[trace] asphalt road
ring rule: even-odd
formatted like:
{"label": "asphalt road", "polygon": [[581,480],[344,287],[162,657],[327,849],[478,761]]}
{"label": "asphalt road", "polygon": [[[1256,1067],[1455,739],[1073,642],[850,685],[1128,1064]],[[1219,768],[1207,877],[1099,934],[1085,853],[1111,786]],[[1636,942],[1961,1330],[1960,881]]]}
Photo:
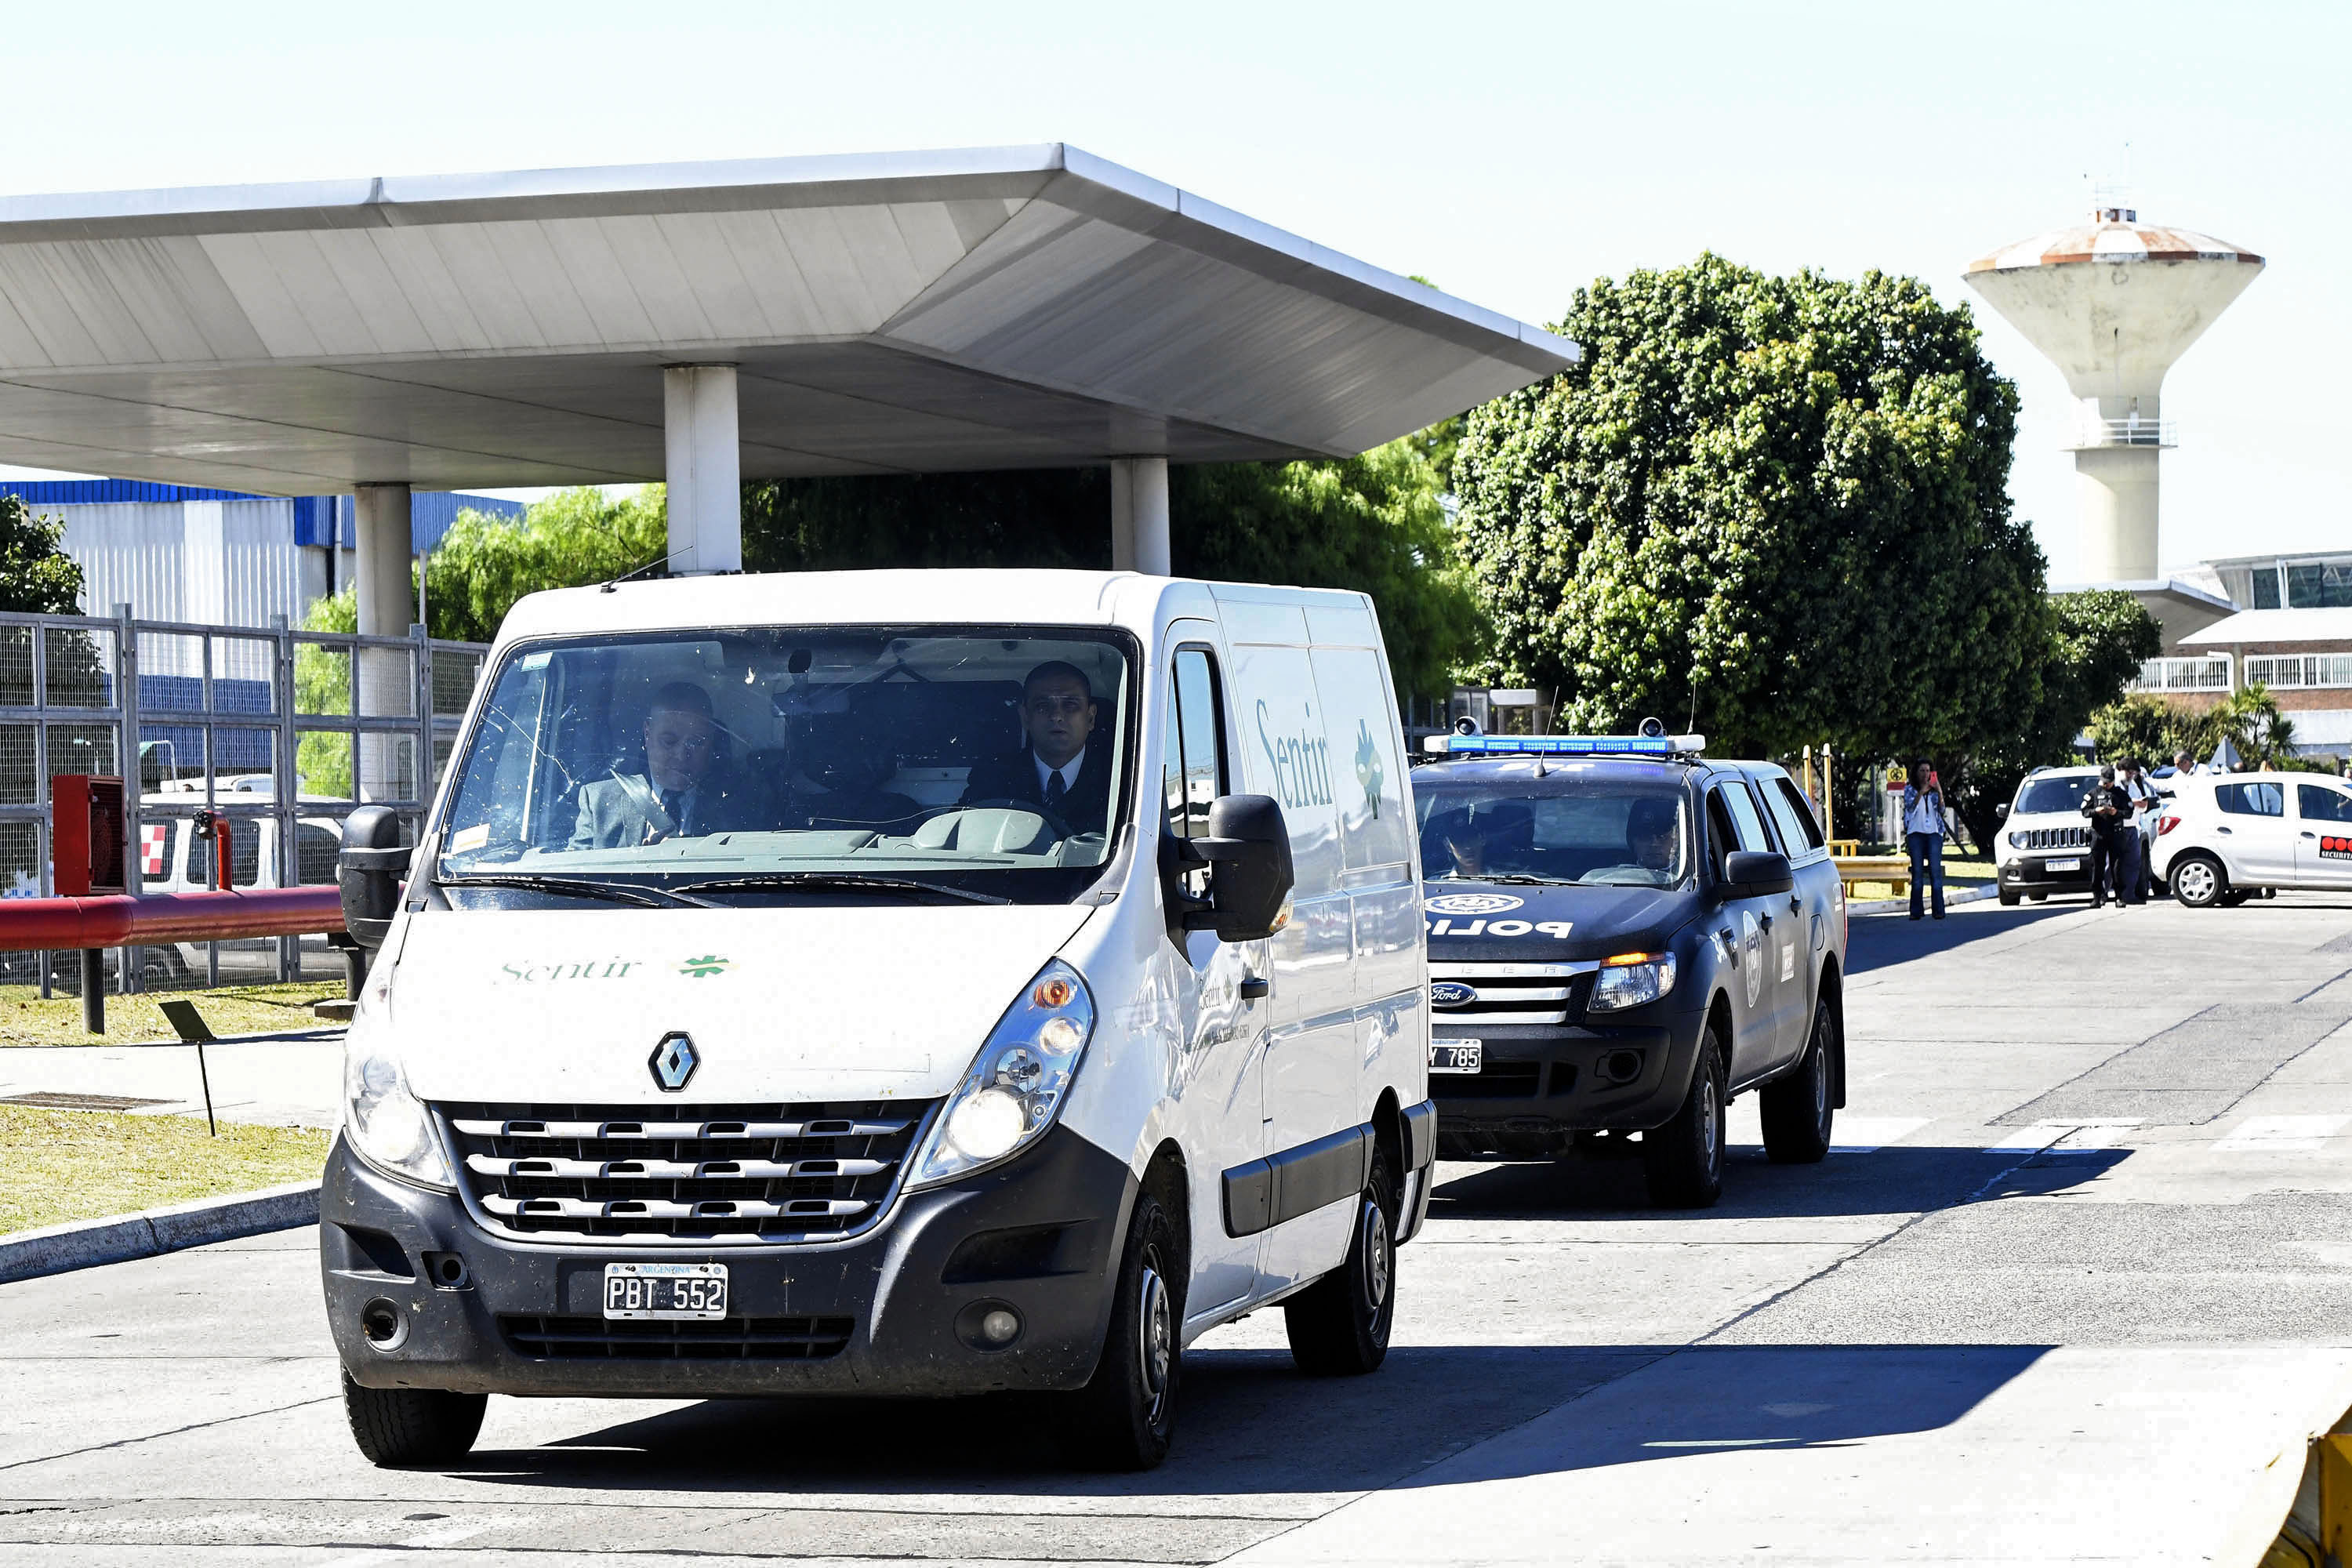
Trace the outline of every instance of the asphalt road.
{"label": "asphalt road", "polygon": [[1272,1312],[1218,1331],[1193,1349],[1178,1454],[1155,1474],[1107,1478],[1055,1468],[1044,1413],[993,1405],[494,1402],[477,1453],[451,1474],[380,1473],[360,1460],[344,1432],[307,1230],[0,1288],[0,1558],[27,1563],[530,1562],[854,1560],[1189,1562],[2230,1562],[2276,1522],[2302,1443],[2352,1403],[2352,900],[2304,894],[2228,910],[1958,908],[1945,923],[1857,918],[1850,997],[1851,1094],[1837,1153],[1815,1168],[1765,1163],[1749,1101],[1736,1106],[1727,1199],[1699,1215],[1646,1212],[1635,1164],[1443,1166],[1430,1228],[1402,1255],[1396,1350],[1376,1377],[1315,1383],[1291,1371]]}

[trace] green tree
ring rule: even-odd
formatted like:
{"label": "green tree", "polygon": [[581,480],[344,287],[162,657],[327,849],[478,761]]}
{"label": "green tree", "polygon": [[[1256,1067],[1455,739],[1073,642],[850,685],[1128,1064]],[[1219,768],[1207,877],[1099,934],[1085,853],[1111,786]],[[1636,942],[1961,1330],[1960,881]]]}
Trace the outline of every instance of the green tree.
{"label": "green tree", "polygon": [[19,496],[0,496],[0,611],[68,616],[83,614],[80,600],[84,585],[82,571],[63,548],[64,526],[61,521],[37,516]]}
{"label": "green tree", "polygon": [[468,510],[460,512],[427,560],[426,607],[431,636],[457,640],[490,642],[513,603],[530,592],[603,582],[660,562],[667,548],[666,492],[657,484],[615,499],[593,486],[562,489],[531,504],[519,521]]}
{"label": "green tree", "polygon": [[2183,750],[2200,759],[2209,753],[2199,748],[2206,717],[2148,695],[2132,694],[2101,708],[2087,721],[2095,755],[2105,761],[2135,756],[2154,766],[2168,763]]}
{"label": "green tree", "polygon": [[[1352,458],[1330,461],[1179,465],[1170,470],[1171,566],[1181,575],[1361,590],[1375,600],[1400,693],[1428,696],[1450,687],[1454,664],[1475,648],[1479,617],[1454,557],[1435,468],[1419,440],[1409,437]],[[756,571],[966,566],[1109,568],[1110,496],[1107,469],[1087,468],[761,481],[744,487],[745,563]]]}
{"label": "green tree", "polygon": [[2131,695],[2101,709],[2088,722],[2098,756],[2104,761],[2136,755],[2152,766],[2169,762],[2182,751],[2200,762],[2210,760],[2227,739],[2244,766],[2298,772],[2320,766],[2297,754],[2293,723],[2264,684],[2255,683],[2201,710],[2178,707],[2151,696]]}
{"label": "green tree", "polygon": [[1696,727],[1732,754],[1787,754],[1806,742],[1831,741],[1855,757],[1961,752],[2011,731],[2037,702],[2049,636],[2042,558],[2026,526],[2011,520],[2006,487],[2018,395],[1985,360],[1968,310],[1942,307],[1920,281],[1870,273],[1852,283],[1810,272],[1777,279],[1706,254],[1686,267],[1599,281],[1579,291],[1559,330],[1585,351],[1576,367],[1472,412],[1454,459],[1460,549],[1494,626],[1489,675],[1556,694],[1562,725],[1614,730],[1649,715]]}
{"label": "green tree", "polygon": [[[2130,594],[2117,590],[2095,590],[2049,596],[2037,700],[2018,711],[2010,730],[1981,738],[1973,749],[1954,757],[1947,775],[1952,802],[1975,844],[1989,844],[1997,824],[1996,807],[2011,800],[2019,782],[2032,767],[2063,763],[2072,759],[2074,742],[2096,713],[2116,703],[2144,661],[2161,652],[2161,628]],[[2166,752],[2140,753],[2151,758],[2170,756]]]}
{"label": "green tree", "polygon": [[[351,653],[345,650],[297,642],[295,668],[297,713],[347,716],[351,711]],[[334,731],[303,731],[298,732],[296,764],[298,795],[355,800],[352,742],[348,735]],[[349,587],[313,603],[304,620],[305,630],[351,634],[357,630],[356,589]]]}

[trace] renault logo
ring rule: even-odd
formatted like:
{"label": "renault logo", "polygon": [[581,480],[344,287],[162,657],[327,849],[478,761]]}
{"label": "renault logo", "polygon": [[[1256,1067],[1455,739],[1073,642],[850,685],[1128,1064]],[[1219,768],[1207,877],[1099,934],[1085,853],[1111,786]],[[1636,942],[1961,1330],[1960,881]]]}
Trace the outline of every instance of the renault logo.
{"label": "renault logo", "polygon": [[666,1092],[682,1091],[698,1066],[698,1055],[690,1036],[683,1032],[673,1032],[664,1037],[650,1058],[649,1066],[657,1086]]}
{"label": "renault logo", "polygon": [[1477,994],[1472,986],[1457,982],[1444,981],[1434,983],[1429,987],[1432,1005],[1438,1008],[1455,1008],[1469,1005],[1477,999]]}

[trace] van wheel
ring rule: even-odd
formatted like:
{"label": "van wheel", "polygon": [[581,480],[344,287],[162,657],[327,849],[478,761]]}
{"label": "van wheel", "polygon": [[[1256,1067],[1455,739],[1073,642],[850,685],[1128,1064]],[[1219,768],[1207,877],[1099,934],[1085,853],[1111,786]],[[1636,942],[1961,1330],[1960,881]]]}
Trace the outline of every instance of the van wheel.
{"label": "van wheel", "polygon": [[2184,905],[2193,908],[2210,908],[2222,900],[2228,891],[2227,879],[2220,863],[2210,856],[2203,853],[2194,853],[2177,861],[2169,869],[2168,878],[2176,899]]}
{"label": "van wheel", "polygon": [[1813,1012],[1813,1024],[1804,1058],[1794,1069],[1764,1087],[1759,1094],[1759,1111],[1767,1155],[1774,1163],[1811,1163],[1823,1160],[1831,1146],[1834,1110],[1833,1079],[1837,1048],[1835,1019],[1827,997],[1818,998]]}
{"label": "van wheel", "polygon": [[1286,1333],[1295,1365],[1310,1375],[1359,1375],[1376,1371],[1385,1359],[1392,1327],[1395,1281],[1395,1232],[1398,1212],[1397,1188],[1386,1149],[1376,1143],[1370,1175],[1360,1196],[1349,1251],[1342,1267],[1284,1303]]}
{"label": "van wheel", "polygon": [[1641,1144],[1649,1194],[1653,1203],[1664,1207],[1698,1208],[1712,1206],[1720,1197],[1726,1132],[1724,1082],[1727,1053],[1718,1026],[1709,1023],[1703,1039],[1684,1103],[1665,1124],[1643,1132]]}
{"label": "van wheel", "polygon": [[1076,1395],[1078,1417],[1073,1425],[1073,1457],[1088,1467],[1121,1470],[1150,1469],[1164,1461],[1172,1437],[1181,1379],[1185,1267],[1174,1222],[1158,1194],[1148,1187],[1138,1194],[1117,1279],[1110,1322],[1097,1371],[1084,1390]]}
{"label": "van wheel", "polygon": [[380,1468],[434,1467],[453,1464],[469,1451],[481,1427],[487,1405],[487,1394],[413,1389],[374,1389],[357,1384],[347,1371],[342,1373],[342,1391],[348,1421],[357,1447],[365,1458]]}

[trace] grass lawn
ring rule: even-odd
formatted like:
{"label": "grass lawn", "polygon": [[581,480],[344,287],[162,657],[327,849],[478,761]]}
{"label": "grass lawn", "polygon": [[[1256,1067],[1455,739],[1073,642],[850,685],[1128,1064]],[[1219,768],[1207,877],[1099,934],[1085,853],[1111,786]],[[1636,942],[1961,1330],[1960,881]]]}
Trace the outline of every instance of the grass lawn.
{"label": "grass lawn", "polygon": [[218,1138],[209,1137],[202,1119],[173,1115],[137,1115],[48,1110],[0,1104],[0,1234],[121,1214],[217,1194],[256,1190],[318,1177],[330,1140],[322,1131],[222,1123]]}
{"label": "grass lawn", "polygon": [[107,1033],[94,1037],[83,1031],[79,998],[66,994],[42,1000],[36,986],[0,986],[0,1047],[50,1046],[177,1039],[177,1034],[157,1006],[159,1000],[176,998],[191,1001],[217,1037],[255,1034],[320,1026],[309,1009],[315,1001],[342,997],[345,989],[340,981],[315,981],[172,993],[106,996]]}

